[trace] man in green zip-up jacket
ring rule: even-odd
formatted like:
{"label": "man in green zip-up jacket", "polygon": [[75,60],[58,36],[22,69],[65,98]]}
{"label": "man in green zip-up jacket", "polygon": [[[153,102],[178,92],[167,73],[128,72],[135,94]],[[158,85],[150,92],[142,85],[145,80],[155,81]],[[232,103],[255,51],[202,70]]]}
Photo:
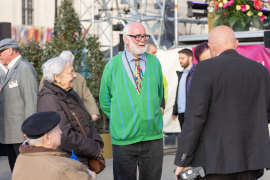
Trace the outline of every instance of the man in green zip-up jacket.
{"label": "man in green zip-up jacket", "polygon": [[100,90],[100,104],[103,111],[110,119],[110,133],[112,138],[113,150],[113,166],[115,180],[135,180],[137,173],[137,165],[139,169],[140,180],[155,180],[161,178],[163,155],[163,134],[162,136],[163,124],[162,113],[160,109],[160,104],[162,100],[163,92],[163,80],[161,66],[159,60],[154,56],[145,52],[147,45],[147,41],[150,36],[146,34],[145,28],[139,23],[131,23],[126,25],[123,31],[124,38],[127,48],[127,50],[113,57],[107,64],[103,73]]}

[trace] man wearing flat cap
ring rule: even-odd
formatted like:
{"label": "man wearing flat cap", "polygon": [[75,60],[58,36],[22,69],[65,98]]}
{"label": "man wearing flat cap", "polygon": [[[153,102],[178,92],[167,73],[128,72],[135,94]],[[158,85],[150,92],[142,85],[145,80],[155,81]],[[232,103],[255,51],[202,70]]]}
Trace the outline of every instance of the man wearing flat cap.
{"label": "man wearing flat cap", "polygon": [[21,145],[19,150],[20,154],[17,158],[12,176],[12,179],[16,180],[20,179],[25,180],[37,180],[35,179],[44,180],[78,180],[94,180],[90,173],[91,173],[83,164],[75,160],[71,159],[65,157],[65,153],[59,152],[55,149],[61,144],[61,136],[62,132],[59,127],[59,123],[61,118],[59,114],[55,112],[50,111],[46,112],[39,112],[32,115],[26,119],[23,123],[21,127],[22,132],[27,136],[27,140]]}
{"label": "man wearing flat cap", "polygon": [[16,42],[12,39],[8,39],[0,40],[0,60],[3,66],[6,66],[8,69],[5,75],[5,77],[1,85],[0,96],[0,142],[6,146],[10,167],[12,172],[17,157],[19,153],[19,146],[24,142],[24,138],[20,128],[24,120],[37,111],[36,109],[37,105],[37,101],[38,85],[37,78],[35,70],[32,65],[19,54],[19,48]]}

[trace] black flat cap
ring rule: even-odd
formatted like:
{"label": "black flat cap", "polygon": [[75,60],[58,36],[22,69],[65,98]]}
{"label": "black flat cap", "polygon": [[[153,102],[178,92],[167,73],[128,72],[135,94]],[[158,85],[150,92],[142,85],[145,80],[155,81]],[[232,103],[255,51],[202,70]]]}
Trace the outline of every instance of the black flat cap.
{"label": "black flat cap", "polygon": [[59,114],[55,112],[51,111],[47,111],[49,112],[39,112],[32,115],[27,118],[23,123],[21,129],[23,133],[27,135],[28,138],[32,139],[36,139],[41,137],[45,134],[51,130],[59,124],[61,118]]}
{"label": "black flat cap", "polygon": [[18,48],[18,45],[16,41],[12,39],[8,38],[6,39],[4,39],[0,41],[0,51],[5,49],[12,48]]}

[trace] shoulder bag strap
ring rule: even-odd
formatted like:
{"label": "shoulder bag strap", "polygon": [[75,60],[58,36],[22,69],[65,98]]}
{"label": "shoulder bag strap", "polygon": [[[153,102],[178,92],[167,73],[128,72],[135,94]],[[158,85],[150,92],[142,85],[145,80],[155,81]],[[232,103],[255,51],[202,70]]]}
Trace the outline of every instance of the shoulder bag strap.
{"label": "shoulder bag strap", "polygon": [[79,121],[74,112],[70,110],[72,114],[75,118],[78,125],[82,133],[85,137],[87,137],[84,130],[83,129]]}

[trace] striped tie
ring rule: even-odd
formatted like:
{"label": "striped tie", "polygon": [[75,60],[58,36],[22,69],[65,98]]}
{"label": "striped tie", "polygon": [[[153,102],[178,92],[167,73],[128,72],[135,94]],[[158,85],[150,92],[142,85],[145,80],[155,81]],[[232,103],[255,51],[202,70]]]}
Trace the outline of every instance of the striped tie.
{"label": "striped tie", "polygon": [[139,59],[137,58],[133,59],[135,60],[135,79],[137,86],[137,88],[136,88],[138,92],[139,96],[140,94],[141,87],[142,81],[142,70],[139,64]]}

